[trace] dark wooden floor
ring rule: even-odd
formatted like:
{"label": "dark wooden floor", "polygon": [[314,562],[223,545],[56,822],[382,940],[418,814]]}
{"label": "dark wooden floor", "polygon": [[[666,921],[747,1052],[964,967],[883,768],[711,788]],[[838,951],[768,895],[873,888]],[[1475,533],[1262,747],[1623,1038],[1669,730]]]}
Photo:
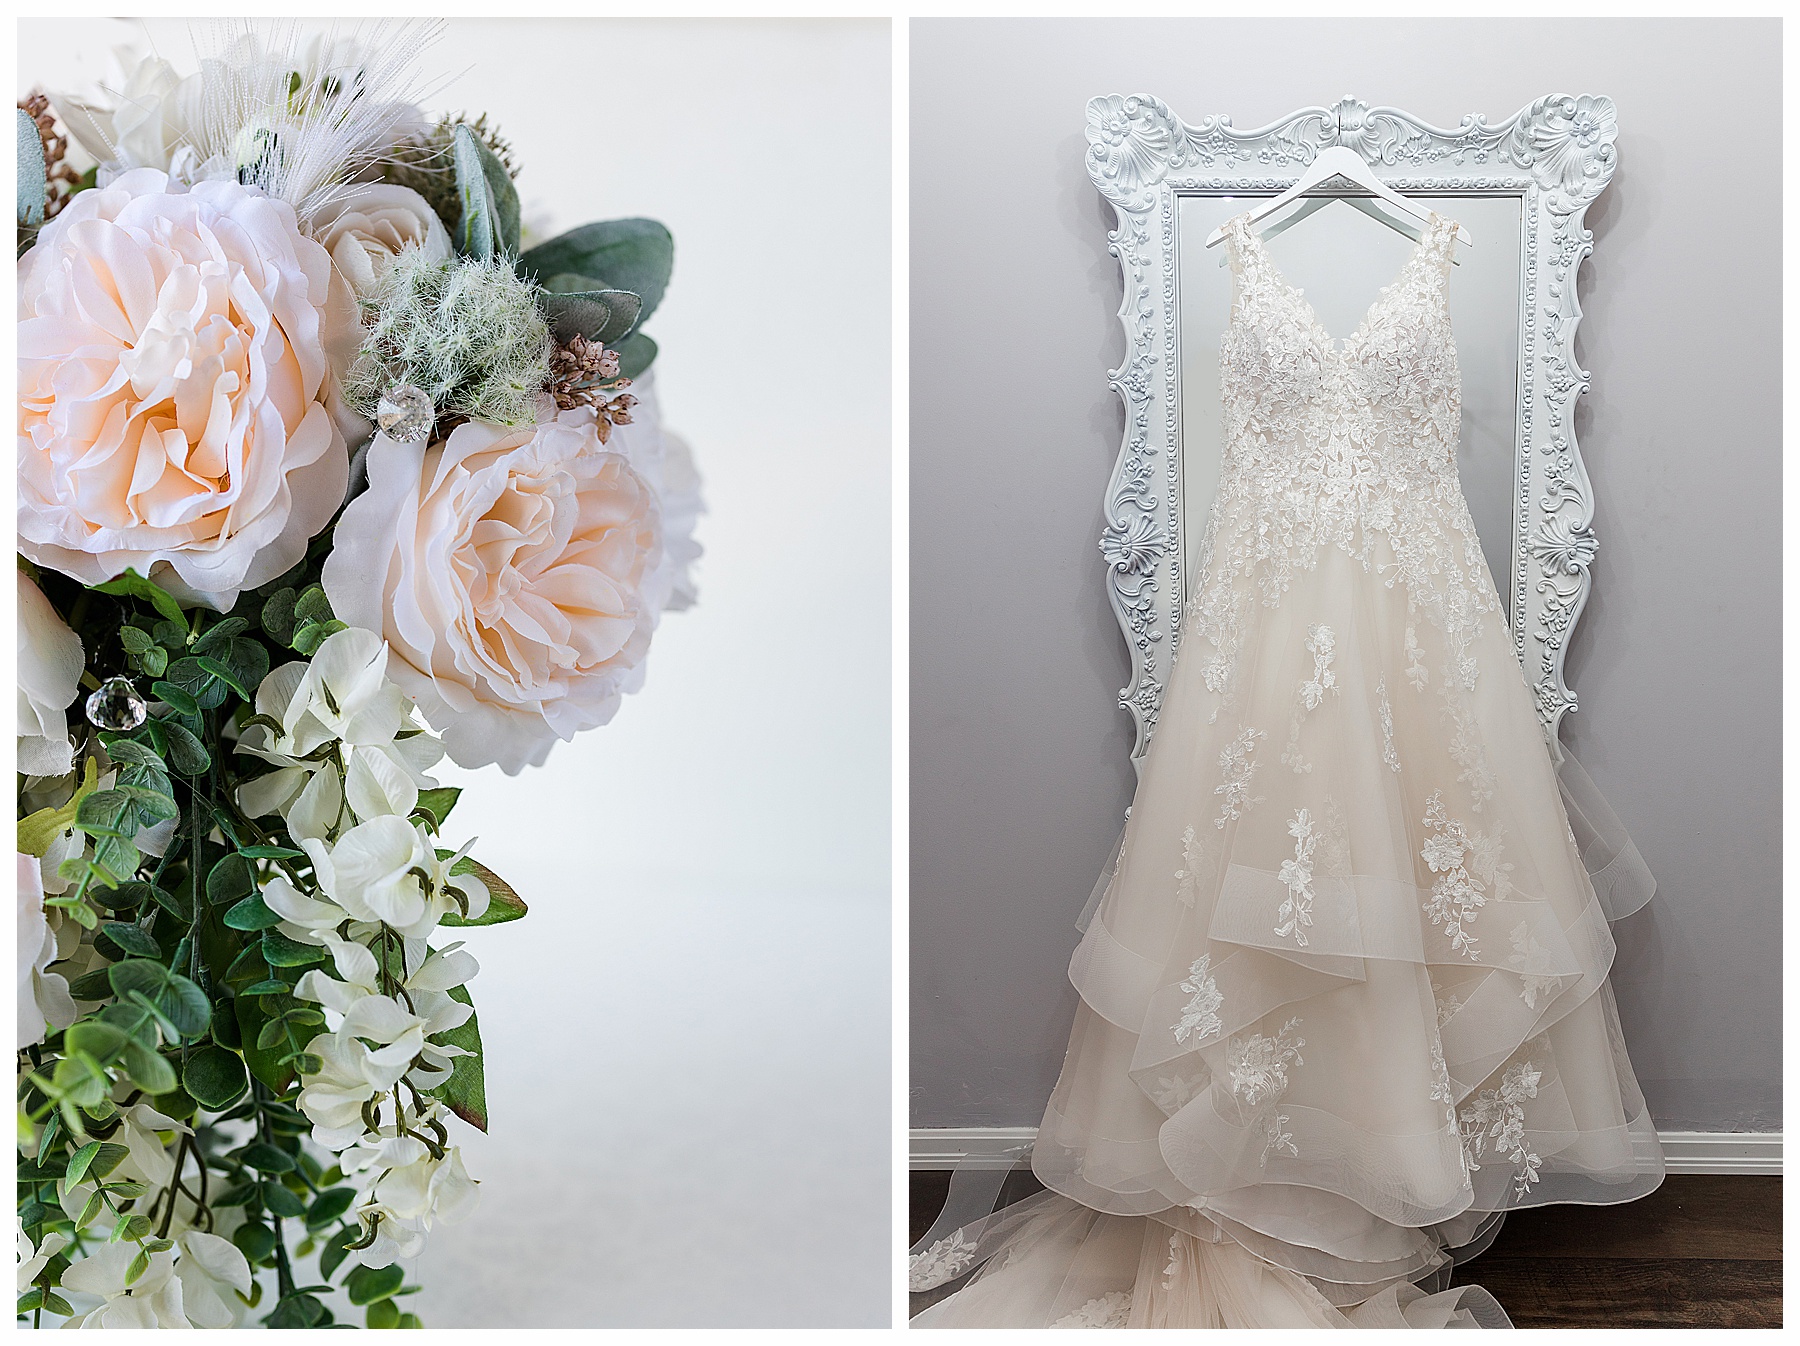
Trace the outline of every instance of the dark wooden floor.
{"label": "dark wooden floor", "polygon": [[[1477,1283],[1491,1291],[1519,1327],[1697,1327],[1776,1328],[1781,1327],[1781,1177],[1671,1175],[1656,1192],[1638,1202],[1616,1207],[1555,1206],[1511,1214],[1491,1250],[1459,1270],[1455,1283]],[[945,1200],[949,1173],[919,1170],[911,1175],[911,1228],[914,1241],[929,1228]],[[1040,1189],[1028,1173],[1011,1177],[1003,1199],[1010,1202]],[[912,1305],[915,1313],[929,1301],[920,1295]]]}

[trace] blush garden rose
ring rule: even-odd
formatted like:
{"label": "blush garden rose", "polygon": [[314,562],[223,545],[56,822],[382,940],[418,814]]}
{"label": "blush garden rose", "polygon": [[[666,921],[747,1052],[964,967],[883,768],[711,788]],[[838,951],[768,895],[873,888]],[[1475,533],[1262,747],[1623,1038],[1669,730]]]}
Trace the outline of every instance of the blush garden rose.
{"label": "blush garden rose", "polygon": [[312,235],[330,252],[334,264],[359,300],[371,296],[381,275],[404,247],[413,246],[432,262],[449,259],[452,250],[448,234],[435,212],[420,194],[405,186],[380,183],[363,185],[314,213]]}
{"label": "blush garden rose", "polygon": [[356,341],[354,307],[332,300],[333,267],[324,247],[300,234],[292,207],[229,181],[208,181],[180,191],[159,171],[140,168],[78,195],[43,231],[20,265],[18,545],[27,556],[92,586],[133,568],[188,602],[228,609],[241,589],[270,581],[293,565],[343,500],[349,470],[345,440],[327,405],[333,389],[328,351]]}
{"label": "blush garden rose", "polygon": [[608,722],[625,692],[636,690],[662,600],[651,591],[663,556],[662,515],[656,493],[626,455],[600,443],[592,408],[577,408],[520,430],[469,421],[429,448],[376,437],[368,457],[369,489],[352,502],[337,525],[322,584],[340,619],[384,634],[391,651],[387,674],[414,698],[458,766],[498,764],[510,775],[545,760],[554,742]]}

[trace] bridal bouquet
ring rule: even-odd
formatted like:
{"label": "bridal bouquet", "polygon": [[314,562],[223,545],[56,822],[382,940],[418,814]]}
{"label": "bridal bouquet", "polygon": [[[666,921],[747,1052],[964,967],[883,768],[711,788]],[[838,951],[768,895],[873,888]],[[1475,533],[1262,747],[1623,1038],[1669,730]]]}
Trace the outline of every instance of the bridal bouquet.
{"label": "bridal bouquet", "polygon": [[641,679],[659,614],[688,604],[698,485],[684,447],[661,431],[647,377],[657,349],[642,330],[671,273],[669,233],[641,218],[590,224],[533,245],[522,234],[514,155],[485,117],[424,118],[409,79],[425,33],[411,26],[344,41],[239,30],[183,78],[162,60],[122,56],[122,86],[103,99],[34,94],[18,110],[19,1316],[103,1327],[323,1327],[353,1304],[371,1327],[413,1326],[404,1267],[437,1222],[464,1218],[477,1200],[455,1130],[488,1125],[482,1051],[461,929],[521,919],[527,906],[454,832],[458,793],[428,774],[441,759],[516,773],[580,731],[604,724]]}

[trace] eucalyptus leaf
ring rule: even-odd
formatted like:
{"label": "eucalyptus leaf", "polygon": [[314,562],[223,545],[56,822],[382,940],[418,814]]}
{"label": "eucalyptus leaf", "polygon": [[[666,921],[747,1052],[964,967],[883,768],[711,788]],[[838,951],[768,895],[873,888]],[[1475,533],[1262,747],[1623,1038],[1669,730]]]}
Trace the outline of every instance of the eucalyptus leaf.
{"label": "eucalyptus leaf", "polygon": [[161,958],[161,950],[153,936],[139,925],[123,922],[109,921],[102,924],[101,931],[126,953],[154,959]]}
{"label": "eucalyptus leaf", "polygon": [[290,1294],[279,1300],[276,1308],[263,1320],[270,1329],[302,1329],[316,1327],[325,1316],[325,1305],[313,1294]]}
{"label": "eucalyptus leaf", "polygon": [[259,893],[253,893],[226,911],[222,919],[228,928],[244,931],[264,930],[278,925],[282,918],[276,913],[269,909]]}
{"label": "eucalyptus leaf", "polygon": [[251,1222],[240,1225],[230,1238],[252,1263],[257,1263],[267,1258],[275,1251],[276,1237],[273,1229],[263,1224]]}
{"label": "eucalyptus leaf", "polygon": [[305,1211],[305,1205],[299,1197],[278,1181],[270,1179],[263,1182],[260,1190],[265,1208],[273,1215],[284,1218],[302,1217]]}
{"label": "eucalyptus leaf", "polygon": [[[95,844],[93,861],[108,877],[106,886],[114,886],[129,879],[138,869],[142,857],[130,838],[120,835],[102,835]],[[76,912],[79,921],[82,908]],[[82,923],[92,926],[90,919]]]}
{"label": "eucalyptus leaf", "polygon": [[191,924],[193,916],[191,897],[185,892],[173,892],[154,885],[144,885],[148,890],[148,895],[155,904],[167,911],[183,925]]}
{"label": "eucalyptus leaf", "polygon": [[121,999],[127,999],[133,991],[138,991],[155,1001],[167,987],[172,974],[158,962],[145,959],[134,958],[113,964],[108,970],[109,979],[115,993]]}
{"label": "eucalyptus leaf", "polygon": [[310,586],[299,595],[294,606],[294,615],[296,622],[315,621],[328,621],[334,616],[327,595],[322,587],[316,584]]}
{"label": "eucalyptus leaf", "polygon": [[308,1209],[305,1218],[308,1229],[316,1231],[327,1226],[344,1215],[355,1199],[355,1190],[349,1187],[335,1187],[319,1194]]}
{"label": "eucalyptus leaf", "polygon": [[290,938],[277,929],[272,928],[264,931],[262,938],[262,950],[265,961],[272,967],[302,967],[322,962],[329,956],[327,950],[320,946],[307,944]]}
{"label": "eucalyptus leaf", "polygon": [[71,983],[69,988],[72,998],[79,1001],[96,1002],[112,998],[112,992],[107,969],[103,968],[82,976]]}
{"label": "eucalyptus leaf", "polygon": [[90,1165],[100,1149],[102,1141],[91,1141],[80,1147],[70,1159],[62,1178],[64,1190],[68,1190],[79,1184],[85,1176]]}
{"label": "eucalyptus leaf", "polygon": [[379,1268],[360,1266],[346,1278],[344,1285],[351,1303],[358,1306],[363,1306],[382,1299],[390,1298],[400,1287],[404,1280],[404,1269],[395,1263]]}
{"label": "eucalyptus leaf", "polygon": [[136,1041],[130,1041],[122,1052],[122,1062],[132,1081],[149,1094],[167,1093],[178,1086],[178,1078],[174,1069],[166,1058]]}
{"label": "eucalyptus leaf", "polygon": [[[292,848],[274,845],[239,846],[238,853],[246,858],[255,859],[280,859],[303,858],[304,852]],[[435,791],[424,791],[419,793],[422,800],[426,794],[439,793]]]}
{"label": "eucalyptus leaf", "polygon": [[152,683],[150,690],[151,696],[155,699],[161,701],[178,714],[189,716],[199,715],[199,705],[193,696],[186,690],[166,680],[159,680]]}
{"label": "eucalyptus leaf", "polygon": [[249,862],[236,853],[229,853],[214,864],[206,879],[205,890],[209,903],[221,905],[255,893],[256,883]]}
{"label": "eucalyptus leaf", "polygon": [[253,1075],[278,1094],[285,1093],[292,1083],[295,1073],[291,1065],[283,1061],[281,1052],[259,1048],[254,1045],[263,1027],[270,1019],[260,997],[240,996],[234,1000],[243,1046],[243,1060]]}
{"label": "eucalyptus leaf", "polygon": [[185,634],[187,627],[186,616],[176,599],[152,581],[128,568],[120,577],[103,584],[91,586],[95,592],[112,595],[134,597],[147,601],[165,620],[179,625]]}
{"label": "eucalyptus leaf", "polygon": [[264,1142],[254,1142],[243,1149],[237,1156],[244,1164],[265,1174],[279,1174],[293,1171],[296,1166],[294,1157],[277,1147]]}
{"label": "eucalyptus leaf", "polygon": [[230,641],[248,628],[249,622],[242,617],[228,616],[211,625],[193,642],[192,651],[195,655],[207,654],[213,650],[228,646]]}
{"label": "eucalyptus leaf", "polygon": [[284,587],[276,591],[266,599],[259,615],[261,624],[265,632],[280,644],[286,645],[292,636],[295,624],[295,603],[298,595],[292,587]]}
{"label": "eucalyptus leaf", "polygon": [[138,828],[132,799],[125,791],[114,788],[99,790],[83,798],[77,810],[76,821],[82,830],[93,836],[134,836]]}
{"label": "eucalyptus leaf", "polygon": [[169,764],[179,774],[189,777],[203,776],[211,767],[211,757],[198,738],[184,726],[173,720],[165,720],[161,722],[169,743]]}
{"label": "eucalyptus leaf", "polygon": [[18,224],[34,229],[43,224],[47,207],[48,189],[47,169],[42,139],[35,120],[24,108],[17,108],[17,186]]}
{"label": "eucalyptus leaf", "polygon": [[194,1116],[199,1106],[197,1100],[184,1088],[178,1086],[153,1097],[151,1101],[153,1107],[164,1115],[176,1120],[186,1120]]}
{"label": "eucalyptus leaf", "polygon": [[501,254],[512,255],[518,253],[519,225],[519,205],[516,190],[500,162],[467,125],[458,122],[453,131],[452,158],[461,213],[455,240],[457,251],[481,261],[488,261]]}
{"label": "eucalyptus leaf", "polygon": [[[628,291],[599,288],[553,290],[547,287],[539,292],[539,304],[558,344],[567,344],[576,334],[607,346],[614,346],[628,335],[638,321],[642,306],[640,297]],[[592,284],[582,277],[559,277],[558,281],[568,280],[584,285]]]}
{"label": "eucalyptus leaf", "polygon": [[392,1297],[377,1300],[367,1306],[365,1317],[366,1326],[373,1330],[386,1330],[399,1328],[403,1315]]}
{"label": "eucalyptus leaf", "polygon": [[247,684],[239,672],[220,660],[208,655],[191,656],[196,664],[247,701],[254,700],[254,684]]}
{"label": "eucalyptus leaf", "polygon": [[321,1251],[319,1261],[319,1269],[321,1276],[329,1278],[343,1262],[348,1254],[346,1245],[356,1239],[359,1231],[356,1226],[348,1226],[338,1231],[326,1244]]}
{"label": "eucalyptus leaf", "polygon": [[236,1054],[218,1045],[205,1045],[190,1053],[183,1071],[182,1086],[199,1104],[211,1111],[218,1111],[227,1107],[243,1094],[248,1082],[244,1061]]}
{"label": "eucalyptus leaf", "polygon": [[619,359],[621,373],[625,378],[639,379],[655,360],[658,350],[655,342],[642,332],[634,332],[614,347]]}
{"label": "eucalyptus leaf", "polygon": [[648,319],[662,301],[673,266],[673,239],[661,223],[646,219],[621,219],[587,224],[571,230],[525,252],[517,262],[520,274],[541,284],[554,277],[566,275],[590,278],[601,288],[628,291],[640,297],[642,307],[637,319],[640,324]]}
{"label": "eucalyptus leaf", "polygon": [[204,992],[195,982],[180,974],[171,974],[165,991],[155,998],[157,1007],[171,1021],[184,1037],[194,1039],[204,1034],[210,1023],[212,1012],[211,1004]]}
{"label": "eucalyptus leaf", "polygon": [[116,765],[128,765],[162,770],[164,764],[154,751],[146,745],[133,739],[114,734],[102,735],[102,741],[108,755]]}

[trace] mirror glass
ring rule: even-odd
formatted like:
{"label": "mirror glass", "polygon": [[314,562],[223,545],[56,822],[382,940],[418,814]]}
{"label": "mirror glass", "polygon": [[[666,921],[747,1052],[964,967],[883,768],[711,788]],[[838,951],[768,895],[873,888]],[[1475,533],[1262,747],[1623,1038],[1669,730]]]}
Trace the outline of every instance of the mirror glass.
{"label": "mirror glass", "polygon": [[[1503,606],[1512,620],[1511,571],[1519,407],[1519,337],[1523,256],[1523,197],[1516,194],[1434,196],[1413,192],[1408,198],[1464,224],[1474,239],[1473,246],[1459,246],[1450,286],[1451,317],[1462,380],[1462,421],[1458,460],[1462,486]],[[1224,262],[1225,244],[1207,249],[1207,235],[1258,198],[1184,193],[1178,197],[1179,336],[1182,366],[1180,392],[1185,576],[1193,577],[1220,470],[1222,416],[1219,395],[1219,346],[1229,317],[1230,273]],[[1414,240],[1343,201],[1334,201],[1265,241],[1284,277],[1303,290],[1323,326],[1340,341],[1357,327],[1380,289],[1392,281],[1411,253]],[[1278,213],[1265,229],[1304,207],[1296,206]]]}

